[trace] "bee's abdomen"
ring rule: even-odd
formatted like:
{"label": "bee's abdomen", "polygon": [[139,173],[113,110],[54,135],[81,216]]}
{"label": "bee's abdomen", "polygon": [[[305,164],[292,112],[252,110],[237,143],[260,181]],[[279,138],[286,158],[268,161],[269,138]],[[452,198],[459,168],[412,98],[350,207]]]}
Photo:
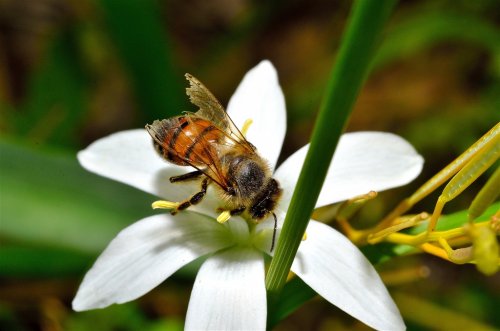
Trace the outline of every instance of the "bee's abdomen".
{"label": "bee's abdomen", "polygon": [[155,147],[159,154],[169,161],[178,165],[185,166],[192,164],[197,164],[201,165],[213,163],[213,156],[216,152],[211,144],[217,142],[221,137],[221,132],[210,122],[201,118],[181,116],[153,123],[153,127],[156,125],[161,125],[161,130],[153,130],[162,136],[156,136],[155,143]]}

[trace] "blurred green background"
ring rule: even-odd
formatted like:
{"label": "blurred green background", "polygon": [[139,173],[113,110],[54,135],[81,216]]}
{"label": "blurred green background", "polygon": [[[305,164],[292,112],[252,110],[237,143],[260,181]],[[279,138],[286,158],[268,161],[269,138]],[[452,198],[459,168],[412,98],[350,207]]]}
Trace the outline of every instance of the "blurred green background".
{"label": "blurred green background", "polygon": [[[261,1],[239,0],[190,1],[110,0],[0,0],[0,330],[177,330],[182,328],[196,265],[183,270],[150,293],[132,303],[84,313],[73,313],[69,305],[83,276],[96,257],[120,229],[151,213],[150,205],[154,197],[84,171],[76,162],[76,152],[96,139],[116,131],[141,127],[156,119],[169,117],[192,109],[185,98],[183,73],[188,72],[201,79],[225,105],[245,72],[263,59],[270,59],[277,68],[287,104],[288,129],[281,160],[307,143],[352,1]],[[380,219],[391,207],[452,160],[500,120],[500,3],[496,0],[447,0],[427,1],[400,1],[386,28],[373,63],[373,70],[359,97],[347,130],[380,130],[394,132],[408,139],[427,160],[422,176],[406,187],[385,193],[364,208],[358,220],[365,225]],[[500,329],[500,276],[485,277],[471,265],[454,265],[434,257],[414,254],[395,258],[377,265],[397,302],[410,330],[455,330],[459,327]],[[277,326],[277,330],[368,329],[362,324],[318,297],[306,303]],[[466,209],[485,179],[481,178],[444,209],[448,213]],[[438,192],[416,206],[415,211],[432,211]],[[388,245],[376,245],[366,251],[382,253]]]}

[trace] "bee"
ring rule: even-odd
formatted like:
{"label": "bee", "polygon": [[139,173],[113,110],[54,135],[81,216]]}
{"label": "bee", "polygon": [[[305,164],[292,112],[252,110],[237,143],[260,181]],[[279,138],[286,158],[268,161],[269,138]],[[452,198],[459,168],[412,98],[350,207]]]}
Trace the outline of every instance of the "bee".
{"label": "bee", "polygon": [[178,176],[170,177],[170,182],[174,183],[194,179],[201,179],[201,190],[179,204],[170,212],[174,214],[200,202],[206,194],[208,186],[213,183],[219,196],[224,203],[223,210],[228,211],[230,215],[245,215],[257,223],[272,214],[274,218],[274,230],[271,248],[273,250],[276,235],[277,221],[276,215],[273,211],[282,193],[279,183],[272,176],[272,172],[266,160],[259,155],[255,146],[248,142],[240,131],[235,125],[223,107],[215,97],[203,84],[190,74],[185,75],[190,85],[186,90],[191,102],[200,109],[194,113],[186,112],[182,115],[162,120],[157,120],[145,127],[152,138],[154,147],[161,157],[167,161],[180,166],[191,166],[197,170]]}

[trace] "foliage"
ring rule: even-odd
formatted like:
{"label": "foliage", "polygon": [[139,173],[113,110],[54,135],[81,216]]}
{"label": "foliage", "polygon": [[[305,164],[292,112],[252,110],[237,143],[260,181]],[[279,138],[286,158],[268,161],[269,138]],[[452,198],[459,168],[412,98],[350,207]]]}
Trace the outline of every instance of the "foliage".
{"label": "foliage", "polygon": [[[270,58],[278,68],[287,100],[290,126],[282,158],[307,142],[331,67],[336,58],[351,2],[276,2],[270,5],[242,1],[187,4],[181,1],[162,2],[130,0],[122,2],[112,0],[72,2],[43,0],[38,4],[8,0],[0,3],[1,38],[0,69],[0,264],[0,328],[25,330],[58,327],[79,331],[98,324],[101,330],[181,329],[185,308],[173,307],[190,295],[182,278],[194,275],[196,266],[185,269],[167,285],[167,289],[179,288],[175,298],[160,299],[149,297],[142,303],[81,314],[71,313],[69,304],[80,279],[97,254],[121,228],[151,213],[151,197],[136,190],[85,172],[78,164],[75,153],[97,138],[121,129],[144,126],[145,122],[190,110],[183,100],[182,73],[199,74],[215,94],[226,100],[242,73],[263,58]],[[395,132],[409,139],[426,159],[426,168],[418,181],[403,189],[386,193],[367,203],[353,222],[362,230],[385,217],[390,209],[454,159],[500,120],[497,113],[500,102],[500,32],[496,24],[498,8],[495,1],[439,1],[401,2],[394,10],[372,61],[372,72],[356,103],[347,130],[382,130]],[[432,314],[446,308],[447,316],[466,316],[485,327],[500,328],[500,317],[490,309],[498,305],[498,274],[488,278],[469,265],[458,266],[422,253],[413,246],[384,242],[361,248],[387,278],[410,329],[426,329],[432,322]],[[269,325],[289,329],[352,328],[356,322],[335,308],[315,301],[303,304],[316,294],[296,277],[286,284],[278,302],[270,311]],[[471,201],[490,176],[490,170],[447,206],[437,228],[441,231],[462,227]],[[437,192],[415,206],[412,212],[433,211]],[[427,313],[414,318],[408,306],[413,296]],[[500,208],[497,201],[478,219],[485,221]],[[404,231],[410,234],[421,234],[423,224]]]}

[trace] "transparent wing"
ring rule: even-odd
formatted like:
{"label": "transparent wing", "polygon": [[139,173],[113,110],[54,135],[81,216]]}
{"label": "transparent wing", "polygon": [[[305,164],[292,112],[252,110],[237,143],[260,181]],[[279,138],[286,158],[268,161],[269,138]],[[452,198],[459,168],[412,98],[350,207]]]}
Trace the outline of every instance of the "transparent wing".
{"label": "transparent wing", "polygon": [[223,131],[228,139],[228,143],[239,145],[250,152],[255,152],[255,147],[245,139],[243,135],[235,125],[222,106],[212,93],[197,79],[193,76],[188,74],[184,75],[191,85],[186,90],[186,92],[193,104],[199,107],[199,110],[193,115],[205,119],[213,123],[222,131]]}

